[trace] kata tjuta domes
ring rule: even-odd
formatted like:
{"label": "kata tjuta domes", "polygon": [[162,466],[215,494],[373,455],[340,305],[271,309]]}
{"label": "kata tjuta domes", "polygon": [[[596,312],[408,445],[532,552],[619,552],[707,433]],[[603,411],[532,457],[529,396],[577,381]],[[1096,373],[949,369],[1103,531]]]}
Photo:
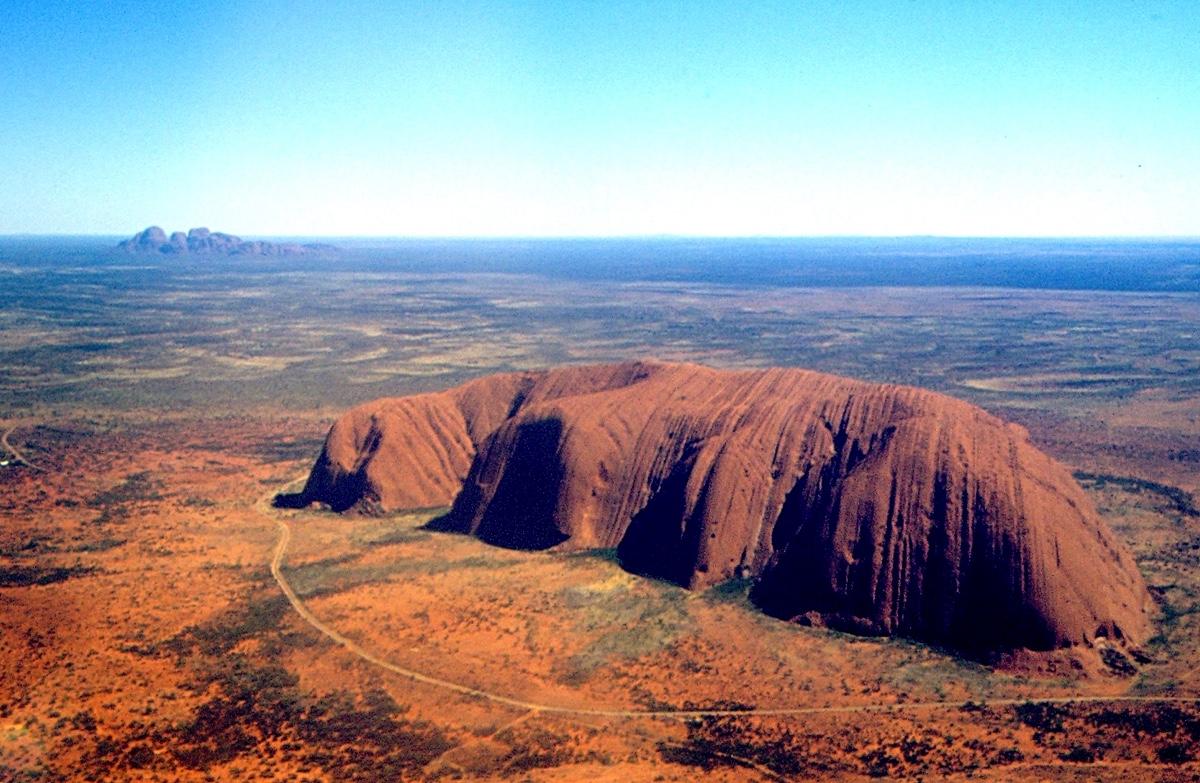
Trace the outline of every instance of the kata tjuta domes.
{"label": "kata tjuta domes", "polygon": [[240,237],[199,227],[190,229],[186,234],[180,231],[173,232],[169,237],[161,227],[151,226],[118,244],[116,249],[126,253],[187,256],[296,256],[334,253],[338,249],[331,245],[319,243],[272,242],[261,240],[244,240]]}
{"label": "kata tjuta domes", "polygon": [[1023,648],[1042,650],[1096,641],[1140,645],[1148,637],[1151,599],[1129,552],[1113,535],[1067,470],[1031,445],[1026,432],[962,401],[921,389],[861,382],[799,369],[721,371],[695,365],[637,362],[489,376],[447,391],[378,400],[353,409],[334,424],[299,500],[345,509],[386,510],[454,504],[442,525],[509,548],[616,548],[625,567],[697,589],[745,574],[757,580],[751,596],[767,613],[869,634],[900,634],[976,653]]}

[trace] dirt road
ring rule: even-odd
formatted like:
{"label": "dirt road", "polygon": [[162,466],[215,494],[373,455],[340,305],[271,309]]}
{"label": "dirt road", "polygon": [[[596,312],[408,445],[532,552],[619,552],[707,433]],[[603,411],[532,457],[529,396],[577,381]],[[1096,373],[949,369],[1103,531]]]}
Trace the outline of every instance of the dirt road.
{"label": "dirt road", "polygon": [[[376,666],[409,679],[470,697],[489,701],[524,711],[569,716],[615,718],[650,718],[684,720],[699,718],[745,716],[775,717],[823,714],[909,712],[925,710],[956,709],[963,706],[963,701],[935,701],[816,707],[757,708],[744,710],[718,709],[645,710],[610,708],[585,708],[536,703],[445,680],[403,667],[380,658],[322,621],[308,609],[283,575],[282,566],[292,533],[287,520],[276,518],[279,536],[270,565],[271,573],[295,611],[311,626],[352,654]],[[1200,698],[1180,696],[1064,696],[1043,698],[1005,698],[980,700],[972,703],[987,706],[1011,706],[1033,702],[1047,704],[1104,703],[1200,703]]]}
{"label": "dirt road", "polygon": [[30,460],[24,454],[11,444],[10,437],[19,425],[10,425],[0,438],[0,445],[11,454],[15,460],[35,471],[44,472],[43,468]]}

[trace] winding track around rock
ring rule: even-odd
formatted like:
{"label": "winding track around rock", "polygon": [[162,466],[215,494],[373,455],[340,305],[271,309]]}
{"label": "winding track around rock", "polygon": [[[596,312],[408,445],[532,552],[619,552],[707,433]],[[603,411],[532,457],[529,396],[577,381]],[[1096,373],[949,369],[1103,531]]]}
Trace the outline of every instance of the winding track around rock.
{"label": "winding track around rock", "polygon": [[24,465],[38,472],[45,472],[45,469],[30,460],[21,452],[10,443],[9,436],[21,425],[13,424],[0,437],[0,445],[9,452],[17,460]]}
{"label": "winding track around rock", "polygon": [[[622,709],[579,708],[530,702],[424,674],[401,666],[381,658],[326,624],[310,611],[283,575],[282,566],[291,535],[291,527],[285,519],[275,518],[280,533],[269,568],[272,575],[293,608],[308,624],[349,652],[373,665],[412,680],[472,697],[530,712],[567,716],[634,719],[639,718],[685,720],[710,717],[737,717],[741,716],[780,717],[822,714],[878,713],[962,708],[964,701],[939,701],[817,707],[759,708],[741,710],[721,709],[636,710]],[[1029,703],[1055,704],[1104,703],[1177,703],[1200,704],[1200,697],[1170,696],[1126,696],[1080,696],[1009,698],[974,700],[970,703],[982,706],[1012,706]]]}

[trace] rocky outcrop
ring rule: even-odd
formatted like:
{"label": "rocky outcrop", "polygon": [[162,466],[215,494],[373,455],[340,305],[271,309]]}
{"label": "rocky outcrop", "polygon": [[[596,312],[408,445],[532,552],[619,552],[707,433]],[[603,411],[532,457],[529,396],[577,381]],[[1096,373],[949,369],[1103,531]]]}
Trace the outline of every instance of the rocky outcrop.
{"label": "rocky outcrop", "polygon": [[167,238],[163,229],[157,226],[151,226],[129,239],[119,243],[118,248],[130,252],[159,252],[167,243]]}
{"label": "rocky outcrop", "polygon": [[161,227],[153,226],[118,244],[117,249],[129,253],[179,255],[189,254],[202,255],[250,256],[287,256],[325,254],[335,252],[336,248],[331,245],[316,243],[303,244],[295,243],[275,243],[257,240],[246,241],[236,236],[219,232],[212,232],[205,228],[193,228],[186,234],[177,231],[171,234],[169,239]]}
{"label": "rocky outcrop", "polygon": [[1053,648],[1107,640],[1137,646],[1148,637],[1150,598],[1131,556],[1109,530],[1066,469],[1030,445],[1026,432],[962,401],[919,389],[861,382],[797,369],[718,371],[690,364],[629,363],[492,376],[444,392],[381,400],[351,410],[334,425],[300,499],[341,509],[384,510],[454,504],[443,526],[507,547],[616,548],[625,567],[698,589],[733,577],[754,577],[753,599],[771,615],[871,634],[901,634],[974,652]]}

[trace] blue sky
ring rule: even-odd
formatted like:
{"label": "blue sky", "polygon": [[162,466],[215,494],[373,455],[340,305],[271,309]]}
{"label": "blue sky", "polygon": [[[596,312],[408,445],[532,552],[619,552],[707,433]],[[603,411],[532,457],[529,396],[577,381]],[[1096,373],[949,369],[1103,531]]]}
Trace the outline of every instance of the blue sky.
{"label": "blue sky", "polygon": [[657,233],[736,235],[1200,235],[1200,3],[1117,2],[625,3],[383,3],[351,2],[59,3],[0,2],[0,233],[130,233],[152,222],[171,229],[201,224],[248,235],[612,235]]}

